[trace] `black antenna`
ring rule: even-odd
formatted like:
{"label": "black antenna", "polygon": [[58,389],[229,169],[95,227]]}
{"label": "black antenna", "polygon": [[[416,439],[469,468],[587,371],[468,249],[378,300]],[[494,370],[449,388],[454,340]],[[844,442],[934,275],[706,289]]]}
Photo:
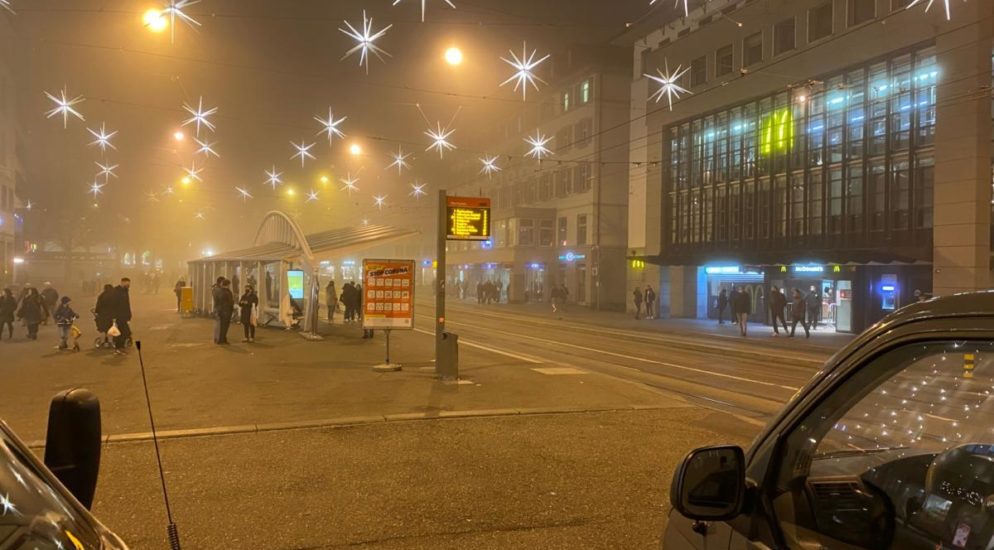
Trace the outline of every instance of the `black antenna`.
{"label": "black antenna", "polygon": [[169,540],[171,550],[181,550],[181,547],[177,527],[173,520],[168,495],[157,437],[154,419],[151,407],[145,370],[141,350],[141,341],[135,341],[135,346],[138,352],[138,356],[141,369],[142,378],[151,428],[152,437],[154,445],[167,516],[169,522],[167,529]]}

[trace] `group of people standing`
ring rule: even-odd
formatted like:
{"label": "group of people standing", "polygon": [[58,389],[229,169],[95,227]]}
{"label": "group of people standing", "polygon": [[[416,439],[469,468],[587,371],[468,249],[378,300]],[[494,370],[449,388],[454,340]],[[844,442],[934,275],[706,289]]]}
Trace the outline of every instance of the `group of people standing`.
{"label": "group of people standing", "polygon": [[238,319],[243,328],[244,335],[243,343],[254,343],[258,321],[258,313],[259,299],[253,284],[247,284],[236,305],[235,294],[232,290],[232,281],[222,276],[217,278],[216,282],[212,289],[212,295],[215,318],[214,341],[216,345],[230,345],[227,337],[231,322],[235,314],[235,309],[237,304],[239,315]]}
{"label": "group of people standing", "polygon": [[641,320],[643,303],[645,307],[645,319],[655,319],[657,315],[657,295],[651,285],[647,285],[644,291],[637,285],[633,292],[633,299],[635,307],[635,320]]}
{"label": "group of people standing", "polygon": [[[779,287],[773,285],[768,300],[768,304],[775,336],[780,336],[779,326],[783,326],[784,334],[794,337],[797,325],[801,324],[804,329],[806,337],[810,339],[810,331],[817,326],[821,300],[817,293],[813,291],[805,295],[800,289],[794,288],[791,293],[790,308],[791,325],[789,329],[785,315],[788,302],[786,295]],[[722,287],[717,300],[718,323],[723,325],[725,309],[730,309],[732,321],[738,326],[742,336],[748,336],[748,319],[752,312],[752,298],[748,290],[733,285],[730,293]]]}
{"label": "group of people standing", "polygon": [[499,280],[495,282],[490,280],[484,281],[480,280],[476,286],[476,296],[478,304],[500,303],[504,287],[503,282]]}

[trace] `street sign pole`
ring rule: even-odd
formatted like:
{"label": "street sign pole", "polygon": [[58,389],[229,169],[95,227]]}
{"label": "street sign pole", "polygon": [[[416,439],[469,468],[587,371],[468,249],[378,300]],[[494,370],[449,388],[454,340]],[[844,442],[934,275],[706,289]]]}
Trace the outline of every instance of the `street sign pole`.
{"label": "street sign pole", "polygon": [[447,224],[447,193],[444,189],[439,191],[438,204],[438,217],[436,255],[436,275],[435,292],[436,296],[435,319],[435,342],[436,374],[441,376],[445,374],[444,365],[439,364],[444,356],[443,348],[444,344],[445,320],[446,267]]}

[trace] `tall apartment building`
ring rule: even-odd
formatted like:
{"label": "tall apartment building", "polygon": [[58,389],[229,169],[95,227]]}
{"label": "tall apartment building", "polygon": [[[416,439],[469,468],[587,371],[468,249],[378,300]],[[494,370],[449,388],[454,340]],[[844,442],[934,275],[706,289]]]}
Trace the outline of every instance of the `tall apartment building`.
{"label": "tall apartment building", "polygon": [[[820,320],[837,331],[857,332],[915,298],[916,290],[926,295],[989,288],[992,268],[992,66],[994,6],[991,2],[955,2],[948,22],[940,2],[927,14],[922,5],[906,10],[910,0],[715,0],[692,3],[689,17],[661,6],[629,30],[622,41],[633,47],[631,156],[639,164],[630,175],[629,246],[633,259],[628,285],[660,282],[664,310],[674,317],[716,318],[715,295],[735,284],[750,290],[755,321],[768,320],[766,298],[772,286],[801,289],[821,299]],[[688,91],[672,107],[646,100],[659,86],[645,77],[668,65],[690,67],[681,82]]]}
{"label": "tall apartment building", "polygon": [[16,102],[16,83],[15,76],[16,68],[13,54],[16,50],[13,39],[13,29],[9,18],[0,13],[0,288],[12,284],[14,279],[15,235],[18,224],[15,215],[17,204],[16,190],[19,180],[24,180],[24,173],[18,160],[21,131]]}
{"label": "tall apartment building", "polygon": [[[498,157],[499,173],[480,173],[481,162],[465,163],[458,172],[465,174],[460,185],[448,189],[450,195],[491,197],[493,205],[493,239],[484,243],[448,243],[449,288],[467,288],[466,296],[474,296],[477,283],[490,280],[509,290],[504,298],[514,302],[548,301],[553,285],[567,285],[570,302],[600,309],[623,309],[625,300],[628,174],[628,103],[630,82],[627,51],[617,47],[577,48],[553,57],[552,76],[542,75],[550,83],[539,93],[529,93],[529,101],[502,123],[487,148]],[[531,146],[524,140],[537,135],[552,138],[546,146],[552,152],[541,161],[527,156]]]}

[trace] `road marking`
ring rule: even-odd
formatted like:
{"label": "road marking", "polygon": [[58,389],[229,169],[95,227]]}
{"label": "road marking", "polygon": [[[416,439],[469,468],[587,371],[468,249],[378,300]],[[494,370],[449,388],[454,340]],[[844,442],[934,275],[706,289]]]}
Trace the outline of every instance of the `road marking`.
{"label": "road marking", "polygon": [[530,369],[536,372],[547,375],[581,375],[588,374],[588,372],[583,370],[571,367],[541,367]]}
{"label": "road marking", "polygon": [[[630,360],[674,368],[702,374],[745,382],[795,391],[799,390],[799,387],[790,386],[761,381],[753,379],[696,368],[634,356],[567,343],[554,341],[522,334],[513,333],[487,328],[489,332],[502,334],[513,337],[548,343],[553,345],[567,347]],[[456,325],[471,326],[467,324],[449,321],[449,324]]]}
{"label": "road marking", "polygon": [[[512,353],[462,339],[458,341],[464,345],[497,354],[513,358],[533,364],[542,364],[546,362],[535,357]],[[415,328],[414,331],[434,337],[436,334],[432,331],[428,331],[423,329]]]}

